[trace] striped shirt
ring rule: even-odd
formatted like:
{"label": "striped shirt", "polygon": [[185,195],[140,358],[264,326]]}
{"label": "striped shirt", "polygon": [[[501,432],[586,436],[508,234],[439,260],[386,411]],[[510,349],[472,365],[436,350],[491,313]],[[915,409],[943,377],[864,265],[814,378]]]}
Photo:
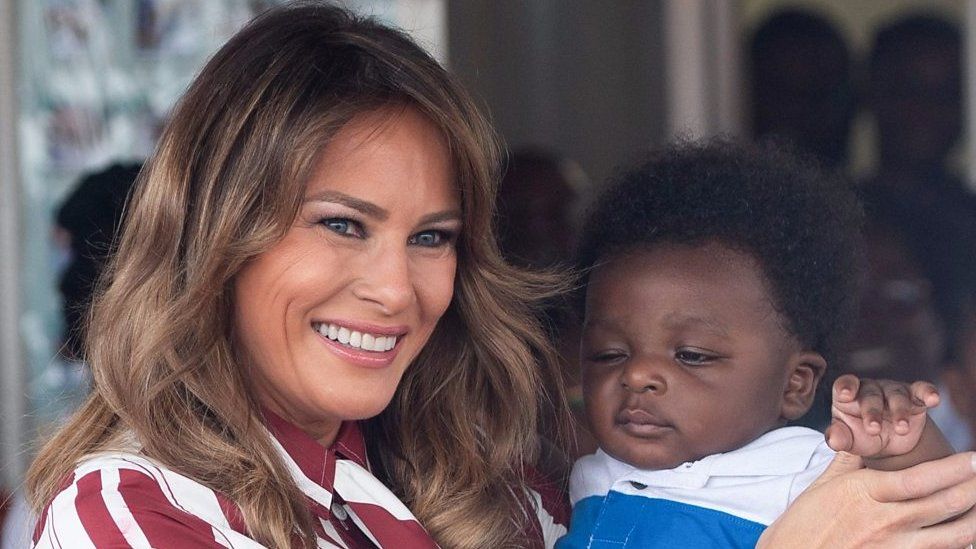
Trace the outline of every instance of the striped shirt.
{"label": "striped shirt", "polygon": [[[97,453],[83,460],[45,510],[36,524],[33,538],[34,548],[150,548],[163,549],[192,547],[254,549],[263,546],[249,537],[240,509],[225,496],[136,452]],[[370,472],[363,438],[357,422],[344,422],[334,442],[328,449],[283,419],[266,412],[267,426],[285,464],[300,490],[306,495],[319,548],[433,548],[438,547],[405,505]],[[566,532],[568,509],[558,491],[541,487],[530,494],[536,505],[538,523],[528,527],[526,547],[553,547],[555,540]]]}

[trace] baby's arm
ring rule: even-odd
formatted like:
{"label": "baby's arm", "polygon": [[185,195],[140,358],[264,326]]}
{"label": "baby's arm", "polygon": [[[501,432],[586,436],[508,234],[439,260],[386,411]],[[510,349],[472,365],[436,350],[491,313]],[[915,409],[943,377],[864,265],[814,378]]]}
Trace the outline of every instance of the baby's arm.
{"label": "baby's arm", "polygon": [[927,419],[927,409],[939,404],[939,393],[931,383],[921,381],[910,384],[886,380],[859,379],[852,375],[843,375],[834,383],[832,413],[833,421],[826,434],[828,445],[835,450],[844,451],[862,456],[866,465],[872,469],[892,470],[901,469],[952,454],[953,450],[935,424]]}

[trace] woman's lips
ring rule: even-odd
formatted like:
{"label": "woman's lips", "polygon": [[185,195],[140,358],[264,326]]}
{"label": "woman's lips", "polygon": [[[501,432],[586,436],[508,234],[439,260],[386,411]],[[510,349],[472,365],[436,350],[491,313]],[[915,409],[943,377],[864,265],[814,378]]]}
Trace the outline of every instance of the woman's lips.
{"label": "woman's lips", "polygon": [[651,438],[659,436],[671,431],[674,428],[665,420],[656,416],[648,411],[641,409],[628,408],[620,411],[615,418],[618,426],[625,432],[633,436],[645,438]]}
{"label": "woman's lips", "polygon": [[[333,353],[337,355],[346,362],[359,366],[369,368],[384,368],[390,366],[398,354],[401,347],[400,343],[405,334],[406,330],[384,330],[388,332],[401,334],[397,336],[390,335],[388,344],[379,347],[384,350],[374,349],[373,340],[364,349],[362,340],[353,342],[349,341],[350,334],[347,332],[342,338],[345,342],[338,339],[332,339],[325,328],[329,324],[314,323],[312,327],[319,337]],[[383,333],[382,329],[372,328],[374,333]],[[353,343],[360,346],[349,345]],[[357,334],[362,338],[363,334]]]}

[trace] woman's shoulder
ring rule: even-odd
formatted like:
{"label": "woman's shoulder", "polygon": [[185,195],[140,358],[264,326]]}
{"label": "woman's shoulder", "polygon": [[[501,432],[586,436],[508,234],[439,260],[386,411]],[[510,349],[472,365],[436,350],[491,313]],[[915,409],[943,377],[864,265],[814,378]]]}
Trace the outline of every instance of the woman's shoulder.
{"label": "woman's shoulder", "polygon": [[570,510],[569,503],[564,485],[543,474],[533,467],[527,467],[527,475],[529,494],[535,509],[541,536],[545,547],[552,547],[557,539],[566,534],[569,522]]}
{"label": "woman's shoulder", "polygon": [[85,540],[95,547],[106,548],[137,546],[162,548],[177,547],[261,547],[244,535],[243,521],[237,508],[224,496],[199,483],[136,452],[104,452],[86,457],[78,464],[40,516],[34,532],[34,543],[37,548],[86,545]]}

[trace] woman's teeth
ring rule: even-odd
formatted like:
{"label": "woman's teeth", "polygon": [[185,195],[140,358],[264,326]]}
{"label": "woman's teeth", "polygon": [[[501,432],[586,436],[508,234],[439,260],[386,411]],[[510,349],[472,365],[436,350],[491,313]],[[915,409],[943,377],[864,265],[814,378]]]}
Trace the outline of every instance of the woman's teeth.
{"label": "woman's teeth", "polygon": [[323,336],[340,343],[351,347],[369,351],[380,352],[387,351],[395,347],[397,336],[379,336],[367,333],[352,330],[332,324],[323,323],[316,326],[316,330]]}

